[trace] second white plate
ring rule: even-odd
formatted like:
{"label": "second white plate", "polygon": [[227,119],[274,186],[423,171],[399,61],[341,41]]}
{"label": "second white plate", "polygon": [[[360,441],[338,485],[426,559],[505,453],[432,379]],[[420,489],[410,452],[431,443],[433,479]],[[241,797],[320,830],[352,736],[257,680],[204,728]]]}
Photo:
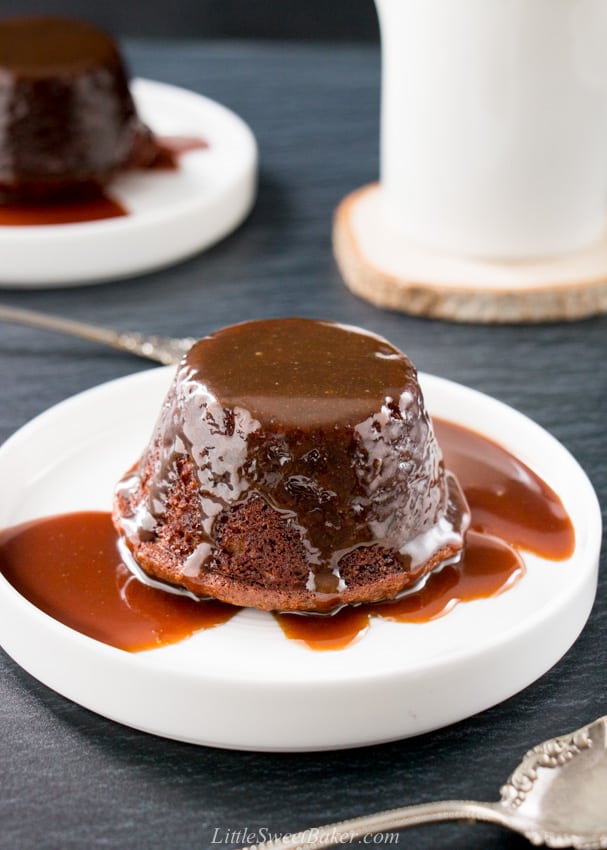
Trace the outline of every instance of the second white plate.
{"label": "second white plate", "polygon": [[136,79],[131,87],[140,116],[160,136],[180,136],[202,138],[209,144],[207,148],[191,151],[180,157],[180,168],[174,171],[139,171],[119,176],[108,188],[108,194],[129,211],[126,217],[71,224],[32,226],[0,226],[0,286],[26,288],[90,284],[134,275],[165,267],[211,246],[238,226],[252,208],[256,191],[258,153],[254,137],[248,126],[230,110],[203,96],[171,85]]}
{"label": "second white plate", "polygon": [[[0,576],[0,644],[26,670],[48,686],[85,707],[127,725],[174,739],[222,747],[267,750],[315,750],[370,744],[418,734],[462,719],[512,696],[546,672],[571,646],[586,622],[595,595],[601,532],[600,512],[594,491],[580,466],[556,440],[520,413],[478,392],[432,376],[420,376],[430,413],[475,429],[479,427],[536,471],[560,496],[575,526],[576,546],[572,558],[558,563],[524,555],[528,573],[514,588],[494,598],[462,604],[443,618],[421,624],[396,623],[374,618],[365,637],[344,650],[316,652],[287,639],[271,615],[246,608],[227,623],[168,647],[139,653],[124,652],[75,632],[38,610]],[[173,370],[154,369],[100,386],[59,404],[25,426],[0,449],[0,528],[39,516],[79,510],[109,510],[115,482],[140,454],[149,437]]]}

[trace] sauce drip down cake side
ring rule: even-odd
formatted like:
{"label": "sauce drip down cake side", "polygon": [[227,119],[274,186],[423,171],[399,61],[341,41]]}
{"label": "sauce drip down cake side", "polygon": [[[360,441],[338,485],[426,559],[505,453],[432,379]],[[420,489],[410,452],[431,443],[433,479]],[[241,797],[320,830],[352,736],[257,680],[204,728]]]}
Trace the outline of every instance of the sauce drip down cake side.
{"label": "sauce drip down cake side", "polygon": [[465,499],[454,477],[445,468],[412,363],[385,339],[359,329],[322,321],[292,318],[249,322],[226,328],[200,340],[182,360],[164,403],[152,438],[138,464],[123,477],[115,493],[114,523],[126,546],[145,575],[200,596],[268,610],[331,611],[343,605],[392,599],[432,570],[459,555],[470,516]]}

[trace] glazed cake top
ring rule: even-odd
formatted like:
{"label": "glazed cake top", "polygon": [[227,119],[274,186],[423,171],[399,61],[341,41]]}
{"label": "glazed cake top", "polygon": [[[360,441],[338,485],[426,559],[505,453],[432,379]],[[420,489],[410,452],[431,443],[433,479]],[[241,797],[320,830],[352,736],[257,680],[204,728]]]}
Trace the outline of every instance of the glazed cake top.
{"label": "glazed cake top", "polygon": [[109,36],[84,22],[76,20],[48,17],[0,19],[0,79],[10,73],[23,77],[36,78],[66,75],[115,61],[117,54],[115,43]]}
{"label": "glazed cake top", "polygon": [[201,340],[193,346],[183,362],[183,374],[187,381],[198,381],[210,395],[227,408],[246,408],[261,424],[305,427],[324,426],[328,423],[356,424],[380,409],[387,399],[398,401],[404,391],[415,388],[416,371],[407,357],[379,336],[348,326],[302,318],[285,318],[247,322],[226,328]]}

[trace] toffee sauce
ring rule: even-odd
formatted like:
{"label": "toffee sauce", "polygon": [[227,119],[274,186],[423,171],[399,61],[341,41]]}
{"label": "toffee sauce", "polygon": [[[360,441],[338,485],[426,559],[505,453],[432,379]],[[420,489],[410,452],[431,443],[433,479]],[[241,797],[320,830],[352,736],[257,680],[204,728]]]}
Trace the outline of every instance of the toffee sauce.
{"label": "toffee sauce", "polygon": [[[129,215],[128,210],[117,201],[100,190],[82,197],[40,202],[12,201],[0,202],[0,226],[37,226],[82,223],[122,217]],[[190,151],[208,148],[208,143],[202,139],[176,136],[157,138],[158,150],[154,160],[143,170],[154,171],[178,170],[180,156]]]}
{"label": "toffee sauce", "polygon": [[161,136],[156,138],[158,149],[155,159],[145,168],[148,170],[176,170],[179,166],[179,157],[191,151],[208,149],[209,145],[205,140],[201,138],[182,136]]}
{"label": "toffee sauce", "polygon": [[[347,607],[330,616],[283,614],[275,615],[287,637],[301,641],[313,649],[338,649],[349,645],[365,632],[373,616],[404,622],[422,623],[448,613],[459,602],[495,596],[511,587],[525,574],[518,548],[551,560],[564,560],[572,554],[575,542],[573,526],[556,494],[527,467],[495,443],[474,432],[448,422],[435,420],[434,425],[447,467],[457,475],[471,507],[472,519],[462,559],[431,574],[420,588],[412,590],[396,601]],[[51,617],[84,634],[124,650],[139,651],[176,642],[198,630],[212,627],[230,619],[240,609],[215,601],[198,602],[139,583],[122,562],[109,513],[83,512],[34,520],[0,533],[0,571],[19,593]]]}
{"label": "toffee sauce", "polygon": [[295,614],[275,614],[277,620],[288,637],[305,643],[313,649],[338,649],[349,645],[365,632],[373,616],[401,622],[415,623],[426,622],[449,613],[458,603],[494,596],[510,588],[524,576],[525,567],[518,550],[529,551],[545,559],[564,560],[572,555],[575,544],[574,530],[560,500],[552,490],[524,464],[499,445],[475,432],[443,420],[433,419],[434,429],[448,469],[456,475],[467,499],[471,512],[471,522],[461,560],[430,574],[422,586],[396,600],[341,610],[331,617],[305,617]]}
{"label": "toffee sauce", "polygon": [[67,200],[35,203],[31,202],[12,202],[0,203],[0,226],[36,226],[81,223],[116,218],[128,215],[127,210],[119,203],[103,193],[99,192],[93,196],[77,200]]}
{"label": "toffee sauce", "polygon": [[213,600],[200,602],[153,588],[140,582],[122,562],[118,549],[118,539],[108,512],[80,512],[42,518],[6,530],[0,534],[0,570],[19,593],[51,617],[94,639],[125,650],[138,651],[175,643],[201,629],[209,628],[228,621],[239,609]]}

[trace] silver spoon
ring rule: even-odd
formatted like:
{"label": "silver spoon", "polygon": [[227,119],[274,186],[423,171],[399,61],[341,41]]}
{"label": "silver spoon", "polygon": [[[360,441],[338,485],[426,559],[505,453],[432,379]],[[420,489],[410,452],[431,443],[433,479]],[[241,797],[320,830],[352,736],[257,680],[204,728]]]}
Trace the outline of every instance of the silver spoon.
{"label": "silver spoon", "polygon": [[82,322],[25,309],[15,308],[5,305],[0,305],[0,321],[14,322],[79,337],[113,347],[167,365],[178,363],[195,341],[193,338],[173,338],[142,334],[138,332],[122,332]]}
{"label": "silver spoon", "polygon": [[572,733],[546,741],[530,750],[502,788],[500,801],[491,803],[457,800],[408,806],[311,829],[255,845],[247,850],[319,850],[339,844],[343,845],[364,836],[431,822],[466,819],[496,823],[522,834],[534,845],[544,844],[550,847],[570,847],[594,850],[607,847],[607,715]]}

